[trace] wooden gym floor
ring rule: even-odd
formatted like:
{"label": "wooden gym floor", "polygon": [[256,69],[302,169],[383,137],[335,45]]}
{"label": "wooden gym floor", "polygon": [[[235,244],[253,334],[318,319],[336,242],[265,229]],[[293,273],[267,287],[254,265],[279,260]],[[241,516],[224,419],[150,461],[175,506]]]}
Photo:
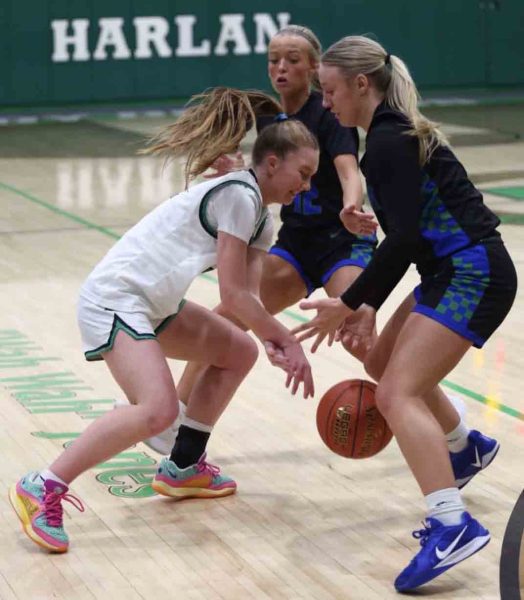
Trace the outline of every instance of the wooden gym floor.
{"label": "wooden gym floor", "polygon": [[[0,512],[4,543],[0,552],[0,599],[81,598],[145,599],[170,598],[243,600],[248,599],[382,600],[397,597],[391,583],[419,546],[410,534],[424,517],[424,503],[394,441],[379,456],[363,461],[345,460],[327,451],[314,428],[316,401],[291,397],[283,386],[284,377],[261,357],[216,428],[209,446],[209,458],[239,482],[238,495],[220,500],[193,500],[177,503],[155,496],[149,485],[160,457],[141,444],[88,472],[73,484],[72,492],[81,497],[87,509],[84,515],[68,508],[65,523],[72,542],[68,555],[49,555],[26,539],[6,497],[8,486],[28,470],[43,468],[100,413],[109,409],[120,394],[104,365],[84,362],[75,317],[76,296],[81,282],[119,235],[162,200],[181,188],[181,164],[164,169],[158,160],[134,156],[145,135],[168,118],[1,126],[0,131],[0,429]],[[472,350],[444,383],[445,389],[464,400],[468,423],[503,442],[495,463],[464,490],[468,507],[492,531],[493,540],[485,550],[420,590],[420,595],[455,600],[499,598],[499,569],[503,555],[503,589],[518,598],[522,513],[514,509],[523,487],[524,400],[522,394],[524,323],[524,295],[520,292],[511,314],[483,351]],[[455,150],[486,195],[486,202],[504,218],[501,230],[524,280],[524,145],[507,128],[501,131],[492,119],[486,124],[457,119],[446,112],[446,129],[459,145]],[[323,348],[312,357],[318,397],[329,387],[342,379],[365,376],[362,367],[339,347]],[[210,308],[218,301],[216,278],[211,274],[196,281],[188,296]],[[380,325],[417,281],[411,270],[380,313]],[[307,316],[295,306],[280,318],[291,327]],[[183,365],[172,363],[177,377]]]}

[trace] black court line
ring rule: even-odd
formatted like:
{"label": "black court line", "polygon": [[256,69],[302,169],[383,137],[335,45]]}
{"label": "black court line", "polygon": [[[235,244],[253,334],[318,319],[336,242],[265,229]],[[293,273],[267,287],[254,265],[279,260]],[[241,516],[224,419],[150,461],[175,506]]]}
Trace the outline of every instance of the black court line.
{"label": "black court line", "polygon": [[520,557],[521,548],[524,532],[524,490],[517,501],[509,519],[503,539],[500,562],[499,582],[500,588],[501,600],[521,600],[519,577],[519,571],[521,558],[524,562],[524,556]]}

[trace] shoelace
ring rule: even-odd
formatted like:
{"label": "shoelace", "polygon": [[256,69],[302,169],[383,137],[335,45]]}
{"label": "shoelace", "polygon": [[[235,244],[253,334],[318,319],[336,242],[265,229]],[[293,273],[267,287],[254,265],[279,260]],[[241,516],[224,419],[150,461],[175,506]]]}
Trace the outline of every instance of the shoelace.
{"label": "shoelace", "polygon": [[197,472],[201,473],[210,474],[213,478],[219,475],[220,471],[219,467],[205,461],[205,454],[197,464],[196,467]]}
{"label": "shoelace", "polygon": [[60,501],[64,500],[68,502],[81,512],[84,512],[85,509],[80,499],[71,494],[57,494],[53,492],[46,492],[44,499],[46,518],[48,525],[52,527],[61,527],[63,520],[63,508]]}
{"label": "shoelace", "polygon": [[412,534],[413,537],[420,540],[420,545],[423,546],[425,545],[428,539],[431,532],[431,527],[427,523],[423,522],[422,521],[423,529],[413,531]]}

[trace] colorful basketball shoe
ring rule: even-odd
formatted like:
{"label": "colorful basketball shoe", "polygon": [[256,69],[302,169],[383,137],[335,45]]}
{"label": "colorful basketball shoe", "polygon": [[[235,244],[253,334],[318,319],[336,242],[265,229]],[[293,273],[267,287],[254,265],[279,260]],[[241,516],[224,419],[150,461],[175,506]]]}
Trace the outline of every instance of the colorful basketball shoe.
{"label": "colorful basketball shoe", "polygon": [[475,430],[471,430],[468,436],[468,444],[465,449],[456,453],[451,452],[450,457],[457,487],[461,489],[478,473],[489,465],[495,457],[499,449],[500,445],[497,440],[488,437]]}
{"label": "colorful basketball shoe", "polygon": [[43,481],[38,472],[31,472],[25,476],[16,484],[9,489],[9,499],[19,518],[26,534],[37,544],[53,552],[62,553],[68,550],[69,540],[63,526],[63,509],[61,503],[64,500],[69,502],[83,513],[84,509],[82,502],[74,496],[67,494],[68,488],[57,482],[52,480]]}
{"label": "colorful basketball shoe", "polygon": [[178,499],[195,497],[200,498],[212,498],[225,496],[235,493],[237,487],[235,481],[226,476],[220,475],[220,469],[206,462],[205,452],[196,464],[180,470],[173,461],[166,457],[161,462],[152,484],[153,489],[161,495],[173,497]]}
{"label": "colorful basketball shoe", "polygon": [[421,549],[406,568],[402,571],[395,581],[395,587],[397,591],[402,592],[412,590],[439,576],[447,570],[475,553],[485,546],[490,541],[490,534],[480,523],[464,511],[460,525],[445,526],[439,520],[432,518],[427,518],[424,529],[412,532],[413,537],[420,540]]}

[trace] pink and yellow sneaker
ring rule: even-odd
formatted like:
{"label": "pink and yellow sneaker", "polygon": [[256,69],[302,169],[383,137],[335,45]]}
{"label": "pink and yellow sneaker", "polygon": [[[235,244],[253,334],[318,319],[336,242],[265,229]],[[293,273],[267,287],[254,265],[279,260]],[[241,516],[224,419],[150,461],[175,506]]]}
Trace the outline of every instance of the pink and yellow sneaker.
{"label": "pink and yellow sneaker", "polygon": [[61,503],[64,500],[69,502],[83,513],[84,509],[82,502],[74,496],[67,494],[68,488],[57,482],[49,479],[44,482],[37,472],[30,472],[9,489],[9,499],[21,522],[25,533],[37,544],[53,552],[61,553],[68,552],[69,540],[63,526],[63,509]]}
{"label": "pink and yellow sneaker", "polygon": [[205,452],[196,464],[180,470],[173,461],[166,457],[161,462],[152,484],[153,489],[159,494],[179,499],[186,498],[212,498],[225,496],[235,493],[237,488],[236,482],[227,476],[220,475],[220,469],[206,462]]}

